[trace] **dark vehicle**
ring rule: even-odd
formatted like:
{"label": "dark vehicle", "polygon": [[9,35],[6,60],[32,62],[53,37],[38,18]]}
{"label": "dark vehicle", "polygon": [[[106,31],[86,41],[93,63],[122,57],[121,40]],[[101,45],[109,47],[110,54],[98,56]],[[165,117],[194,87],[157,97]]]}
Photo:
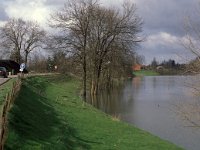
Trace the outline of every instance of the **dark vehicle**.
{"label": "dark vehicle", "polygon": [[5,67],[0,67],[0,76],[4,76],[2,77],[7,78],[8,76],[7,71]]}

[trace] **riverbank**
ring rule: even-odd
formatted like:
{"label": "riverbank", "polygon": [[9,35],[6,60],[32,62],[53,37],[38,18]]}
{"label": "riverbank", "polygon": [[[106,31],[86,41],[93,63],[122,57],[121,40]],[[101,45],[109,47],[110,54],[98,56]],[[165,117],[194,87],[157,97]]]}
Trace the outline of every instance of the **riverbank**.
{"label": "riverbank", "polygon": [[45,149],[54,150],[62,150],[67,149],[71,150],[75,149],[96,150],[112,149],[127,150],[137,149],[138,150],[166,150],[171,149],[169,150],[181,149],[176,146],[144,131],[122,122],[103,113],[91,106],[83,102],[77,95],[80,83],[75,79],[68,76],[60,76],[55,76],[39,77],[31,77],[24,80],[23,83],[22,88],[9,115],[9,129],[8,140],[7,138],[5,149],[9,149],[13,150],[17,149],[26,150],[41,150]]}
{"label": "riverbank", "polygon": [[135,76],[156,76],[161,75],[157,72],[152,70],[141,70],[137,71],[134,71],[133,74]]}

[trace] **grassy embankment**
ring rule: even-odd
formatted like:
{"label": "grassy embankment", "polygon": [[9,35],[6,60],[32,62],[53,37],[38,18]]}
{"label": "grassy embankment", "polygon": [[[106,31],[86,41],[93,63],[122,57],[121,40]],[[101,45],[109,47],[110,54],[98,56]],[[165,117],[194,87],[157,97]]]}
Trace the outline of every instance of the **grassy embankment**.
{"label": "grassy embankment", "polygon": [[158,72],[150,70],[141,70],[139,71],[135,71],[134,70],[133,75],[138,76],[155,76],[160,75]]}
{"label": "grassy embankment", "polygon": [[107,150],[135,150],[169,150],[181,149],[176,146],[144,131],[122,122],[116,120],[87,104],[83,103],[77,95],[79,83],[78,81],[70,77],[56,76],[50,76],[46,77],[31,77],[26,79],[23,83],[21,91],[12,108],[9,115],[9,132],[5,149],[16,150],[18,149],[23,150],[70,150]]}
{"label": "grassy embankment", "polygon": [[8,93],[8,91],[9,93],[11,89],[13,85],[13,84],[16,79],[11,79],[4,84],[0,86],[0,108],[1,108],[0,111],[2,108],[1,107],[6,97],[6,96]]}

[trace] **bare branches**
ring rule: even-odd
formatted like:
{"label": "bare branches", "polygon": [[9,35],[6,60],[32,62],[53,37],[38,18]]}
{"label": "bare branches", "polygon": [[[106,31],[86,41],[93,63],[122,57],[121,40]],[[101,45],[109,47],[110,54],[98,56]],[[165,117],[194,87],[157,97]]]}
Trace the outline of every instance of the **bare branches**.
{"label": "bare branches", "polygon": [[[106,68],[108,69],[107,62],[114,63],[114,57],[121,58],[124,62],[126,54],[133,54],[135,47],[137,43],[142,41],[138,35],[141,31],[142,19],[136,15],[136,6],[132,3],[124,3],[120,12],[118,10],[109,8],[102,7],[98,2],[98,0],[79,0],[77,1],[68,1],[62,10],[52,15],[51,27],[59,29],[60,33],[53,38],[55,45],[56,49],[64,49],[77,59],[76,62],[80,62],[83,70],[84,92],[85,94],[86,90],[86,80],[89,80],[90,84],[94,84],[90,86],[93,87],[93,92],[96,93],[98,89],[101,78],[103,78],[104,71],[108,71],[104,69]],[[110,63],[109,66],[113,66]]]}
{"label": "bare branches", "polygon": [[[197,58],[189,62],[189,64],[187,64],[185,69],[185,73],[189,73],[196,74],[192,79],[186,86],[194,91],[194,95],[198,93],[198,97],[199,95],[200,88],[199,87],[199,77],[200,76],[196,75],[200,73],[200,26],[199,28],[200,23],[198,17],[199,19],[199,11],[197,12],[194,11],[193,14],[196,13],[195,15],[195,19],[190,16],[185,17],[184,24],[185,35],[181,42],[182,46]],[[185,104],[179,107],[178,111],[180,111],[180,113],[184,118],[187,122],[191,123],[191,125],[195,127],[199,127],[200,117],[199,109],[200,105],[198,100],[196,101],[192,101],[192,103],[188,105],[185,105]]]}
{"label": "bare branches", "polygon": [[1,39],[0,47],[7,49],[11,52],[11,58],[12,58],[19,63],[21,63],[22,53],[26,54],[24,55],[25,63],[27,63],[27,58],[29,53],[35,49],[42,46],[44,41],[45,36],[46,34],[44,30],[40,28],[38,24],[34,22],[29,21],[25,21],[21,19],[11,19],[0,29],[1,31],[1,35],[0,33]]}

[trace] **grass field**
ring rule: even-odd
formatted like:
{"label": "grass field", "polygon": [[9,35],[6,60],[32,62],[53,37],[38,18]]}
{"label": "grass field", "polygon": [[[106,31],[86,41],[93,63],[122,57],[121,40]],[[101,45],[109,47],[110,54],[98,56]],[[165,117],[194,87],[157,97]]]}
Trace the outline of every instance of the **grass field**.
{"label": "grass field", "polygon": [[77,95],[80,82],[68,76],[48,76],[46,77],[31,77],[26,79],[23,83],[21,91],[12,108],[9,115],[9,133],[5,148],[7,150],[86,150],[175,150],[182,149],[170,143],[132,126],[117,120],[101,112],[90,105],[83,102]]}
{"label": "grass field", "polygon": [[141,70],[139,71],[135,71],[132,73],[136,76],[156,76],[160,74],[154,71],[148,70]]}
{"label": "grass field", "polygon": [[10,79],[9,81],[4,84],[0,86],[0,107],[2,105],[4,101],[6,96],[8,93],[9,92],[11,91],[11,87],[13,86],[13,82],[17,79]]}

